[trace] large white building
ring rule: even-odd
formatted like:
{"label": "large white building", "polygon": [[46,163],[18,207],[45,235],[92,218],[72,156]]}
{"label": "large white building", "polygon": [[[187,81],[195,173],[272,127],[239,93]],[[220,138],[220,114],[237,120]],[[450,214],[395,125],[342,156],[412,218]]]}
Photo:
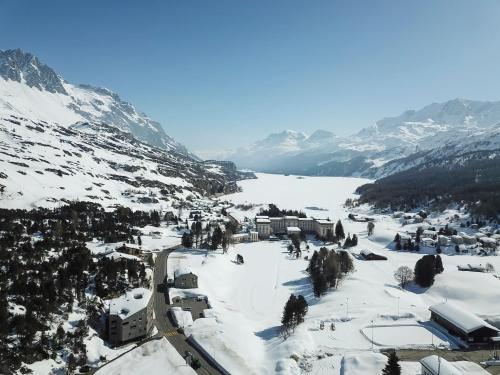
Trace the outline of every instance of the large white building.
{"label": "large white building", "polygon": [[290,232],[289,228],[297,228],[306,233],[314,233],[321,237],[326,237],[329,230],[334,231],[334,222],[327,219],[305,218],[300,218],[296,216],[269,217],[267,216],[256,216],[255,220],[257,232],[258,232],[259,238],[267,238],[272,234],[285,234]]}
{"label": "large white building", "polygon": [[126,292],[123,296],[110,300],[109,304],[108,323],[108,327],[109,341],[114,344],[117,344],[135,339],[144,337],[152,330],[153,324],[153,295],[150,290],[143,288],[136,288]]}

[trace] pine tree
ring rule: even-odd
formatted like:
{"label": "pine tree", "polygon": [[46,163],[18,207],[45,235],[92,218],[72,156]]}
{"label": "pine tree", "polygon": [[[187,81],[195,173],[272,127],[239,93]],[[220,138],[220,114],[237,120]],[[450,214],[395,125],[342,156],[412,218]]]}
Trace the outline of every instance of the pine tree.
{"label": "pine tree", "polygon": [[315,296],[319,298],[320,297],[327,292],[327,281],[324,274],[322,273],[318,273],[314,275],[313,276],[313,291]]}
{"label": "pine tree", "polygon": [[397,356],[395,351],[391,351],[386,365],[382,372],[383,375],[400,375],[401,373],[401,368],[399,364],[399,359]]}
{"label": "pine tree", "polygon": [[415,282],[422,287],[428,287],[432,286],[434,282],[435,270],[435,255],[426,255],[417,261],[415,268]]}
{"label": "pine tree", "polygon": [[434,270],[436,274],[438,274],[442,273],[444,270],[444,269],[441,257],[442,256],[438,255],[435,257]]}
{"label": "pine tree", "polygon": [[339,239],[343,240],[345,238],[345,234],[343,226],[340,220],[341,219],[339,219],[335,227],[335,236]]}

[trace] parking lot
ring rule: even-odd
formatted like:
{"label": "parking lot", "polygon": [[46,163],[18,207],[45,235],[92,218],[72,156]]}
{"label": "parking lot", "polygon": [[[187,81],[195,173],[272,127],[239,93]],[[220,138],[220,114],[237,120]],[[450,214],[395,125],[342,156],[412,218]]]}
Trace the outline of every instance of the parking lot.
{"label": "parking lot", "polygon": [[181,308],[186,311],[190,311],[193,319],[193,321],[203,316],[203,310],[210,308],[208,303],[208,299],[204,298],[194,297],[188,297],[184,298],[176,297],[172,301],[171,306],[177,306]]}

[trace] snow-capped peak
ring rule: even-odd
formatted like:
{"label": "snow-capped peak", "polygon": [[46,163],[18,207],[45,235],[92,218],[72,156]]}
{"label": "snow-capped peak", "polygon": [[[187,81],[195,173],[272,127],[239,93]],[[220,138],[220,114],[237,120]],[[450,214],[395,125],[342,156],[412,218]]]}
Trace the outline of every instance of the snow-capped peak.
{"label": "snow-capped peak", "polygon": [[167,135],[160,124],[138,110],[130,103],[123,100],[115,93],[107,88],[95,87],[86,84],[76,85],[67,82],[52,69],[39,61],[37,57],[30,53],[15,48],[15,50],[0,51],[0,108],[9,112],[49,122],[56,122],[64,126],[69,126],[79,121],[99,122],[114,126],[124,131],[129,132],[139,139],[153,145],[194,157],[185,147]]}

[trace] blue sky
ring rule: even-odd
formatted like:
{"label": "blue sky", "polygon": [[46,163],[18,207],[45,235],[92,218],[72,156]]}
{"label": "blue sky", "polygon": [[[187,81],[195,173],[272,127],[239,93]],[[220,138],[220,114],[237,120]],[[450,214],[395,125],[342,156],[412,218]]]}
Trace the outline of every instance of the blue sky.
{"label": "blue sky", "polygon": [[331,130],[341,135],[348,135],[386,116],[396,115],[407,109],[421,107],[432,102],[461,97],[485,100],[500,100],[500,1],[478,0],[306,1],[289,0],[215,1],[199,0],[155,1],[47,1],[0,0],[0,49],[19,48],[32,52],[71,82],[106,86],[115,91],[162,124],[167,132],[195,151],[232,148],[264,137],[271,132],[292,129],[309,132],[319,128]]}

